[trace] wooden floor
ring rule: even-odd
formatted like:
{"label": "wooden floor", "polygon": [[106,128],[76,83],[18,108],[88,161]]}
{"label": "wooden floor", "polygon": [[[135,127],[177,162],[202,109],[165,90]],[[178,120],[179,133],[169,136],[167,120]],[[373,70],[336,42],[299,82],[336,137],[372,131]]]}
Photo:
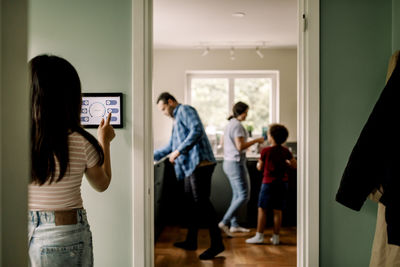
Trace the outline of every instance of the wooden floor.
{"label": "wooden floor", "polygon": [[296,227],[284,228],[281,231],[280,238],[281,244],[277,246],[273,246],[269,240],[272,233],[271,229],[265,230],[265,243],[256,245],[246,244],[244,240],[254,235],[255,228],[248,234],[236,234],[234,238],[230,238],[224,237],[225,251],[217,256],[214,260],[201,261],[197,258],[203,251],[209,247],[209,238],[208,231],[204,229],[200,230],[198,250],[194,251],[187,251],[174,247],[173,243],[177,241],[183,241],[186,235],[186,230],[178,227],[166,227],[161,234],[156,243],[155,248],[155,266],[158,267],[210,266],[245,267],[262,267],[266,266],[270,267],[277,266],[281,267],[296,266]]}

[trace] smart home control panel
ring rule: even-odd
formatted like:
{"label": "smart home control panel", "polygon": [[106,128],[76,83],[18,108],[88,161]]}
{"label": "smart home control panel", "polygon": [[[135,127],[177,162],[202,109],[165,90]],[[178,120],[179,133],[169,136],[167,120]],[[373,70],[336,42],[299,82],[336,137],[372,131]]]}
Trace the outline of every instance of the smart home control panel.
{"label": "smart home control panel", "polygon": [[81,123],[85,128],[97,128],[103,118],[106,119],[109,113],[112,113],[111,118],[110,124],[115,128],[123,128],[122,111],[122,93],[83,93],[82,96]]}

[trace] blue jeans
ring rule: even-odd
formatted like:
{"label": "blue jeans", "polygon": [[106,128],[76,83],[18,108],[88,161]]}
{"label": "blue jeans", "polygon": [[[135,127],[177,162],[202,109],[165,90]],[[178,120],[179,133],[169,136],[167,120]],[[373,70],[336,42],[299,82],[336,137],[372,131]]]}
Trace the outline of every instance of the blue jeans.
{"label": "blue jeans", "polygon": [[50,211],[29,211],[28,216],[28,234],[29,256],[29,266],[38,267],[85,266],[93,266],[93,259],[92,236],[89,225],[87,221],[86,212],[84,209],[77,209],[77,224],[55,226],[55,219],[54,212]]}
{"label": "blue jeans", "polygon": [[246,165],[246,160],[236,161],[228,161],[224,160],[223,165],[223,169],[226,174],[231,185],[233,197],[231,203],[222,220],[225,225],[230,225],[234,227],[238,227],[237,213],[239,208],[243,205],[247,203],[250,197],[250,183],[248,171]]}

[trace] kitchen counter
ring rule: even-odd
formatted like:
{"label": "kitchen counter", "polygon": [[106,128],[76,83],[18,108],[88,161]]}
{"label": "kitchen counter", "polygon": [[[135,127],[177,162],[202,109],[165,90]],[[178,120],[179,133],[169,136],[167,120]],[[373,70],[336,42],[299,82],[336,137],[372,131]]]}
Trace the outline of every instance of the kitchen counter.
{"label": "kitchen counter", "polygon": [[[290,150],[295,158],[297,158],[297,142],[287,142],[283,145],[285,146]],[[260,153],[254,153],[250,150],[246,153],[246,157],[248,161],[256,160],[257,161],[260,157]],[[215,154],[215,157],[217,161],[223,160],[223,154]],[[265,147],[264,145],[261,149]]]}
{"label": "kitchen counter", "polygon": [[[248,161],[256,161],[260,158],[260,154],[252,154],[250,155],[246,155],[247,162]],[[223,155],[216,155],[215,158],[217,161],[223,161],[224,157],[223,159]]]}
{"label": "kitchen counter", "polygon": [[[155,231],[156,237],[165,225],[182,225],[185,221],[185,213],[183,189],[183,181],[177,181],[174,171],[173,165],[167,160],[157,162],[154,166],[154,181]],[[248,158],[247,165],[250,177],[251,187],[250,199],[247,205],[241,208],[238,213],[239,222],[244,226],[251,227],[255,227],[257,222],[257,209],[258,196],[262,179],[262,173],[256,169],[257,160],[260,155],[254,155]],[[228,180],[222,169],[223,157],[216,157],[217,163],[212,179],[211,194],[210,198],[215,208],[219,220],[221,219],[228,208],[232,197],[232,191]],[[289,175],[289,186],[288,203],[287,207],[283,212],[283,225],[292,226],[296,226],[296,171]],[[267,225],[272,225],[271,215],[267,216],[268,220]]]}

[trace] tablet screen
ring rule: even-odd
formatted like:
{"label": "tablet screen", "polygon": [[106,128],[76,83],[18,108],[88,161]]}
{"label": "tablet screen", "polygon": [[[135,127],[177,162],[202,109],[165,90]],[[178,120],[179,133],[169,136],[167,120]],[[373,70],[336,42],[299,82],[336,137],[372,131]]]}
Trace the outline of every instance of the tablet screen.
{"label": "tablet screen", "polygon": [[123,128],[122,113],[122,93],[83,93],[82,96],[81,123],[85,128],[97,128],[103,118],[106,119],[108,113],[112,113],[111,121],[111,125],[115,128]]}

